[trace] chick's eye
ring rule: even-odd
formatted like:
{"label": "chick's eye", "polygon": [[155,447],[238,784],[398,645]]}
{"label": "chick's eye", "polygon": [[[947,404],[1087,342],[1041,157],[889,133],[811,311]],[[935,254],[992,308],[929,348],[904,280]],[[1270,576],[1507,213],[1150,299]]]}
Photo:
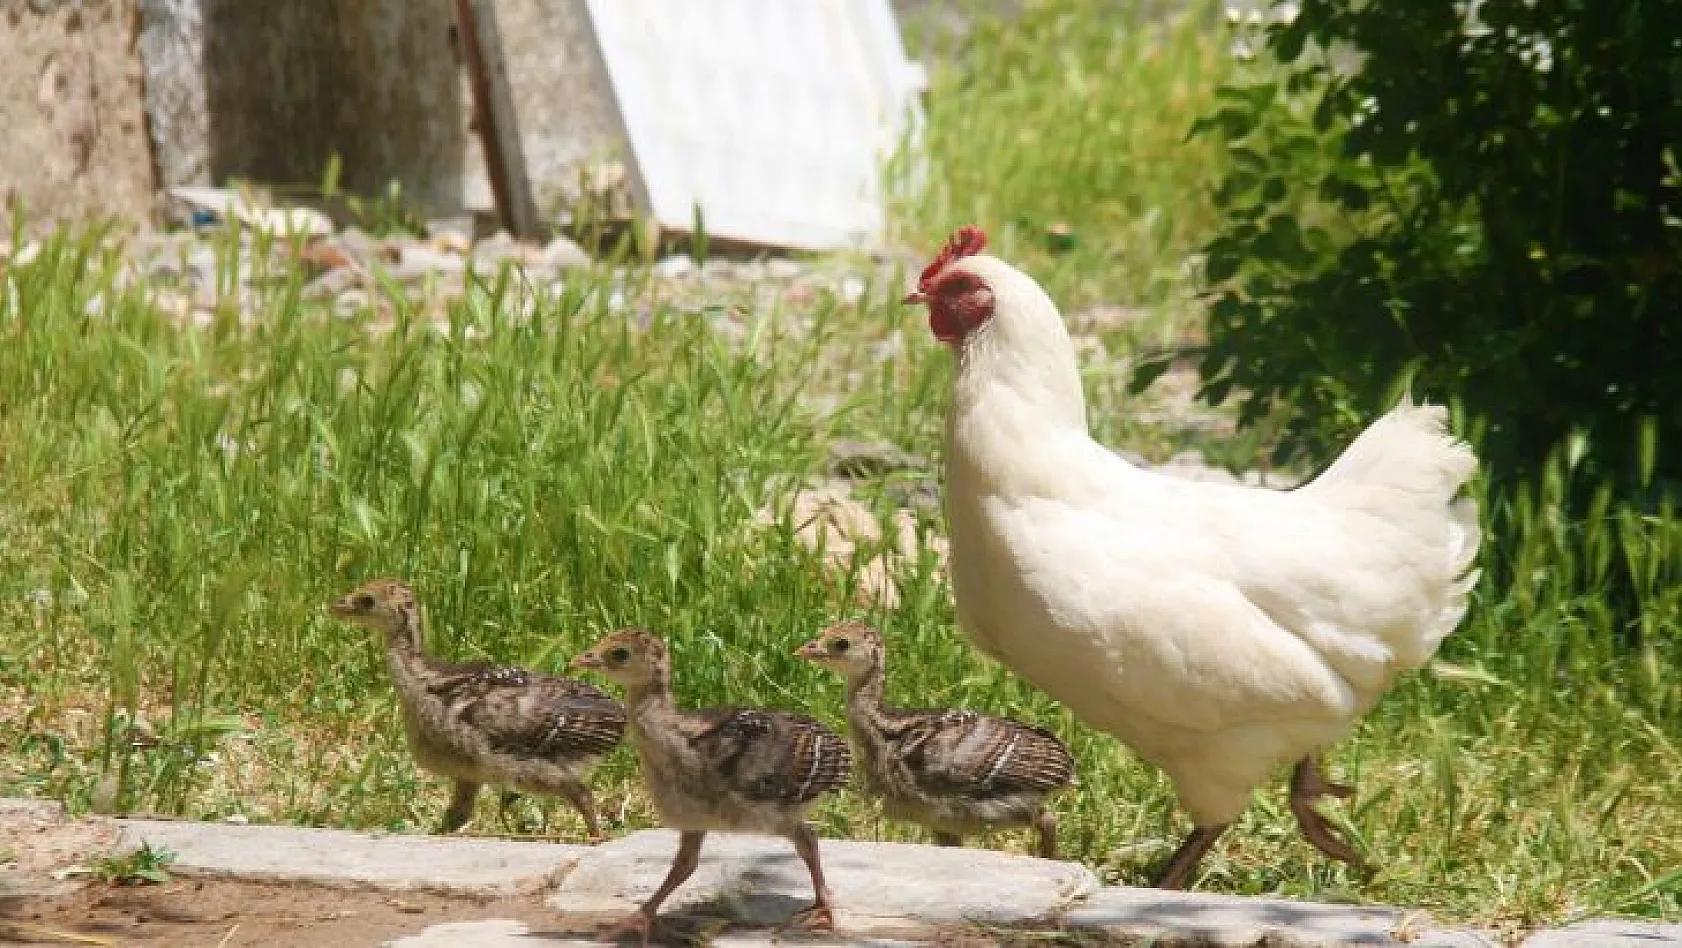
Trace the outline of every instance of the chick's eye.
{"label": "chick's eye", "polygon": [[609,661],[618,664],[628,661],[630,654],[628,649],[624,647],[619,647],[611,650],[608,655]]}
{"label": "chick's eye", "polygon": [[356,597],[355,604],[359,609],[365,610],[369,610],[373,608],[375,604],[374,596],[367,594],[361,594]]}
{"label": "chick's eye", "polygon": [[838,654],[846,653],[850,647],[850,640],[843,639],[839,639],[831,643],[831,651]]}

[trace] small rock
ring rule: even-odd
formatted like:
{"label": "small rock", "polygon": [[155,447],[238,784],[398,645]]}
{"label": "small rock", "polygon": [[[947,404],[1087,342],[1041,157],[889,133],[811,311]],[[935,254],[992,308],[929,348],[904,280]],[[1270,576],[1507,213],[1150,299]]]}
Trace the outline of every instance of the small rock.
{"label": "small rock", "polygon": [[230,825],[244,826],[249,824],[249,819],[245,814],[231,814],[223,818],[223,822]]}
{"label": "small rock", "polygon": [[791,259],[782,257],[773,257],[765,262],[765,268],[768,275],[773,279],[788,280],[799,276],[806,270],[801,264]]}
{"label": "small rock", "polygon": [[904,450],[887,441],[867,442],[850,439],[839,439],[831,443],[828,453],[830,472],[839,476],[858,479],[899,471],[927,471],[931,466],[927,458]]}
{"label": "small rock", "polygon": [[898,507],[927,512],[939,512],[942,507],[942,497],[938,481],[932,477],[906,477],[889,479],[883,483],[883,493]]}
{"label": "small rock", "polygon": [[471,240],[463,234],[453,231],[443,231],[433,235],[430,243],[434,249],[441,253],[460,255],[465,255],[474,249]]}
{"label": "small rock", "polygon": [[319,271],[331,271],[352,267],[355,262],[351,255],[332,241],[318,239],[310,242],[300,249],[297,258],[302,262]]}
{"label": "small rock", "polygon": [[376,261],[391,263],[398,259],[398,249],[387,241],[378,240],[355,226],[347,228],[331,239],[335,241],[340,248],[364,266],[368,265]]}
{"label": "small rock", "polygon": [[345,316],[366,310],[370,304],[371,297],[365,290],[358,288],[353,288],[342,291],[334,298],[334,308],[337,314]]}
{"label": "small rock", "polygon": [[1203,483],[1234,484],[1239,483],[1239,478],[1227,471],[1208,465],[1201,454],[1195,451],[1182,451],[1172,456],[1167,463],[1155,469],[1160,473],[1179,478]]}
{"label": "small rock", "polygon": [[307,283],[300,291],[302,298],[309,300],[336,299],[361,283],[364,275],[356,268],[347,266],[343,268],[328,270]]}
{"label": "small rock", "polygon": [[588,268],[593,262],[589,254],[575,242],[563,236],[556,236],[540,252],[541,265],[546,269],[557,272],[574,269]]}
{"label": "small rock", "polygon": [[692,272],[695,266],[692,258],[684,254],[678,254],[661,259],[654,265],[653,270],[656,275],[666,279],[675,279],[683,277]]}
{"label": "small rock", "polygon": [[418,281],[431,274],[456,275],[462,273],[466,266],[465,258],[457,255],[440,251],[423,244],[406,244],[401,247],[400,257],[392,276],[403,282]]}

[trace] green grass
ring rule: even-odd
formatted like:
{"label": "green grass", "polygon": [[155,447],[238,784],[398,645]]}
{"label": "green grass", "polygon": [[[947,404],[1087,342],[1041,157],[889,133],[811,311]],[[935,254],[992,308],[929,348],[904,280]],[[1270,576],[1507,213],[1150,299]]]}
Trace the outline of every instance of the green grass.
{"label": "green grass", "polygon": [[[425,599],[438,652],[555,668],[610,627],[643,623],[672,637],[680,696],[689,703],[762,702],[840,718],[839,683],[788,654],[818,626],[857,611],[788,529],[755,528],[754,511],[788,501],[789,477],[817,471],[832,437],[886,438],[937,458],[948,365],[916,314],[893,304],[901,283],[872,287],[861,301],[749,308],[746,340],[711,329],[714,312],[675,307],[636,271],[578,276],[557,294],[506,276],[434,310],[381,293],[369,310],[342,317],[298,298],[303,275],[284,267],[257,275],[261,298],[201,329],[179,327],[140,289],[120,285],[115,256],[92,234],[59,239],[0,278],[0,759],[0,791],[185,815],[408,830],[432,826],[448,795],[407,758],[376,644],[321,612],[326,599],[375,574],[406,576]],[[1678,656],[1682,522],[1668,512],[1607,511],[1583,524],[1561,523],[1556,504],[1572,474],[1564,462],[1537,477],[1536,495],[1489,511],[1505,525],[1470,620],[1444,651],[1457,670],[1408,678],[1328,761],[1362,790],[1349,805],[1330,804],[1384,871],[1363,882],[1297,838],[1278,785],[1268,788],[1206,863],[1205,889],[1417,905],[1448,919],[1514,927],[1607,912],[1682,917],[1682,683]],[[944,187],[905,220],[923,240],[970,218],[1003,225],[1004,243],[1067,299],[1178,308],[1192,295],[1179,259],[1210,221],[1195,195],[1214,159],[1183,136],[1178,110],[1123,110],[1109,139],[1042,156],[1005,138],[1048,141],[1115,106],[1186,86],[1187,120],[1219,72],[1205,55],[1219,40],[1182,31],[1088,35],[1096,21],[1063,2],[1029,14],[1049,49],[1095,76],[1082,86],[1031,58],[1022,38],[985,31],[936,89],[994,112],[936,105],[929,136]],[[1059,800],[1065,851],[1115,881],[1141,884],[1186,827],[1161,776],[967,648],[955,630],[949,594],[928,556],[903,571],[899,606],[872,614],[893,641],[892,697],[1017,714],[1056,727],[1075,747],[1083,785]],[[1096,415],[1110,443],[1160,453],[1177,435],[1131,421],[1120,372],[1089,373]],[[602,769],[597,788],[610,829],[651,824],[628,752],[617,752]],[[837,795],[819,811],[826,835],[920,839],[855,794]],[[1051,255],[1010,222],[1068,215],[1083,239],[1074,252]],[[1625,628],[1606,601],[1613,563],[1640,577],[1639,623]],[[576,837],[581,827],[564,805],[522,803],[546,830]],[[1154,225],[1133,219],[1149,195],[1166,209]],[[1133,171],[1148,141],[1163,151],[1148,172]],[[1111,241],[1141,248],[1120,259],[1099,249]],[[995,146],[984,155],[968,148],[967,128]],[[1137,334],[1102,337],[1122,357]],[[498,830],[488,804],[474,829]],[[995,77],[973,65],[1018,62]]]}
{"label": "green grass", "polygon": [[[1026,3],[1019,20],[982,19],[961,39],[928,30],[913,30],[912,40],[935,58],[927,101],[927,187],[910,202],[903,216],[905,233],[920,245],[934,246],[958,225],[979,224],[988,230],[995,251],[1030,264],[1056,298],[1076,307],[1098,302],[1146,305],[1181,302],[1187,288],[1187,258],[1212,232],[1217,219],[1207,191],[1222,169],[1222,148],[1211,141],[1185,141],[1192,123],[1213,105],[1215,89],[1233,68],[1216,3],[1200,0],[1189,15],[1167,18],[1142,11],[1139,4],[1064,0]],[[1061,225],[1072,235],[1072,248],[1054,242],[1046,230]]]}

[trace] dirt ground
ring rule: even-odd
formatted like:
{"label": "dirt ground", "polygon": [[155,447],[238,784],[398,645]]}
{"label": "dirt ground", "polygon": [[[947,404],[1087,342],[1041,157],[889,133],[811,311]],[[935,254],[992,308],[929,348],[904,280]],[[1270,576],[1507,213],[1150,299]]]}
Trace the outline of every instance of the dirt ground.
{"label": "dirt ground", "polygon": [[388,939],[448,921],[511,917],[528,923],[534,931],[560,931],[560,919],[542,904],[542,893],[499,899],[478,899],[423,892],[395,892],[295,884],[261,884],[176,877],[162,884],[121,885],[63,872],[70,867],[95,868],[116,839],[116,827],[98,818],[65,821],[51,804],[0,812],[0,945],[99,944],[180,948],[254,946],[378,946]]}
{"label": "dirt ground", "polygon": [[[86,936],[112,945],[165,948],[233,948],[237,946],[378,946],[387,940],[448,921],[507,918],[528,922],[534,932],[562,934],[554,912],[542,906],[540,896],[483,900],[419,893],[396,893],[289,884],[265,885],[232,882],[180,879],[160,885],[124,886],[91,883],[68,895],[33,899],[0,913],[0,943],[32,945],[97,944]],[[75,940],[51,937],[49,931],[80,937]]]}

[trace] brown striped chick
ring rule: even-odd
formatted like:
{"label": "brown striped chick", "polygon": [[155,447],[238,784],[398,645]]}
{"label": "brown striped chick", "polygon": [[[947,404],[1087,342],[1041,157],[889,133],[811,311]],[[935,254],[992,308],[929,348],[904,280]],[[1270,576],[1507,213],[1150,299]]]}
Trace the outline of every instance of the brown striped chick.
{"label": "brown striped chick", "polygon": [[382,633],[388,667],[399,701],[408,745],[419,767],[454,780],[454,793],[439,830],[451,833],[471,820],[478,791],[487,784],[530,793],[563,796],[580,812],[592,841],[603,839],[587,778],[598,760],[619,743],[627,720],[622,706],[592,685],[576,679],[541,674],[521,668],[480,663],[460,664],[438,661],[425,653],[423,619],[412,590],[397,581],[383,580],[365,584],[328,605],[332,616]]}
{"label": "brown striped chick", "polygon": [[695,871],[703,837],[711,831],[776,835],[789,838],[810,872],[817,903],[800,917],[802,928],[833,929],[832,899],[821,869],[817,837],[804,818],[823,793],[844,786],[850,773],[850,754],[844,740],[810,717],[784,711],[730,708],[684,711],[675,707],[670,688],[670,665],[665,642],[645,630],[629,629],[610,634],[573,661],[572,668],[596,669],[625,688],[630,741],[637,753],[645,781],[662,823],[680,832],[679,848],[666,878],[639,910],[603,933],[604,941],[634,933],[647,945],[659,905]]}
{"label": "brown striped chick", "polygon": [[831,626],[795,654],[841,674],[846,680],[849,736],[861,760],[867,788],[882,798],[887,815],[926,826],[941,845],[961,845],[962,837],[991,829],[1030,825],[1038,829],[1040,857],[1055,858],[1057,819],[1045,806],[1046,795],[1073,783],[1073,763],[1067,747],[1054,735],[1041,728],[965,710],[891,708],[884,705],[886,647],[879,632],[856,622]]}

